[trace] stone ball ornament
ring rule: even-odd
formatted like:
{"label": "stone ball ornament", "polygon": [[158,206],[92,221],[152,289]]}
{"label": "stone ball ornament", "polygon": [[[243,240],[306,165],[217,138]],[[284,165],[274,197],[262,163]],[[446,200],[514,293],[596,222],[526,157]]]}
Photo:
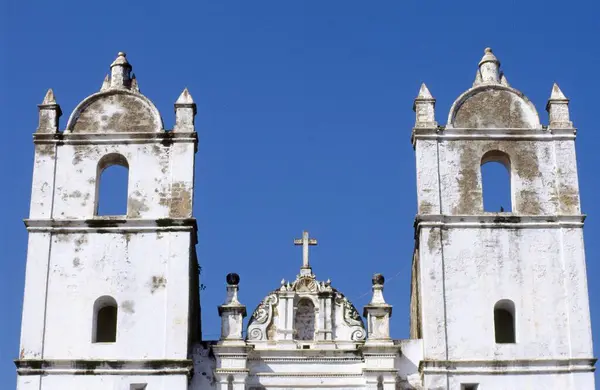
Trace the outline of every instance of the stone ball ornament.
{"label": "stone ball ornament", "polygon": [[385,281],[385,279],[383,275],[379,273],[377,273],[373,275],[372,281],[373,285],[383,285]]}
{"label": "stone ball ornament", "polygon": [[239,285],[240,278],[238,274],[236,273],[230,273],[226,275],[226,280],[229,285]]}

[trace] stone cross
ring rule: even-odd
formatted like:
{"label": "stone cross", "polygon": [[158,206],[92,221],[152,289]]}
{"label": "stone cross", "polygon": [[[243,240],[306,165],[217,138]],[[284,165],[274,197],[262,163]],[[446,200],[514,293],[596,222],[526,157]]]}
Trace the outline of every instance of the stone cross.
{"label": "stone cross", "polygon": [[317,245],[317,240],[313,238],[309,238],[309,234],[307,231],[303,231],[302,239],[294,239],[294,245],[303,245],[303,263],[302,268],[306,269],[310,268],[309,261],[309,245]]}

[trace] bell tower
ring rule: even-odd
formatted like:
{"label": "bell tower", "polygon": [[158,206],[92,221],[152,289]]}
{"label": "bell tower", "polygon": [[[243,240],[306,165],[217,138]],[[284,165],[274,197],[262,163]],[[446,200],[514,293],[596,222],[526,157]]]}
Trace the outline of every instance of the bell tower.
{"label": "bell tower", "polygon": [[[99,91],[84,99],[71,114],[64,131],[59,131],[60,108],[51,89],[39,107],[39,126],[34,135],[35,155],[30,213],[25,223],[29,233],[20,353],[17,363],[18,390],[100,389],[137,390],[146,389],[185,390],[191,369],[190,345],[199,335],[198,266],[195,253],[196,223],[192,215],[194,180],[194,165],[197,137],[194,127],[195,104],[186,88],[175,104],[176,124],[174,130],[166,131],[157,108],[141,91],[124,52],[119,53]],[[122,215],[98,215],[105,170],[115,165],[127,170],[127,187],[123,193],[127,211]]]}
{"label": "bell tower", "polygon": [[[493,51],[487,48],[480,62],[473,86],[459,96],[452,106],[445,126],[438,126],[435,117],[435,100],[424,83],[414,103],[416,122],[411,136],[416,155],[418,207],[411,301],[411,337],[422,339],[424,357],[420,367],[425,389],[594,389],[594,366],[583,235],[584,216],[581,212],[575,150],[576,131],[569,117],[568,100],[555,83],[548,104],[549,126],[542,126],[534,105],[519,91],[510,86]],[[488,162],[499,162],[509,172],[512,209],[501,212],[484,210],[481,167]]]}

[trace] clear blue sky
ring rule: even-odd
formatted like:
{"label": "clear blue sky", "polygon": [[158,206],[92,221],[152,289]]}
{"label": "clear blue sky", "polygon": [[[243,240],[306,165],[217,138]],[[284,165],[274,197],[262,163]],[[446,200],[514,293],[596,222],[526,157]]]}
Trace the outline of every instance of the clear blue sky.
{"label": "clear blue sky", "polygon": [[37,105],[51,86],[64,112],[62,126],[77,103],[98,89],[118,51],[126,51],[142,90],[160,109],[167,129],[173,127],[173,104],[184,87],[189,88],[198,105],[197,126],[200,141],[196,170],[195,214],[199,227],[198,257],[203,269],[203,330],[206,338],[218,338],[219,321],[216,306],[223,301],[225,274],[235,271],[241,275],[241,299],[250,311],[283,278],[294,278],[301,263],[301,251],[291,243],[306,228],[320,241],[311,258],[317,277],[328,279],[360,308],[368,302],[371,274],[379,271],[387,276],[385,296],[394,307],[392,330],[394,338],[407,338],[410,269],[413,246],[413,221],[416,211],[414,154],[409,140],[414,118],[412,102],[424,80],[437,100],[437,119],[444,124],[452,101],[471,85],[485,46],[491,46],[501,61],[509,82],[532,99],[546,124],[545,104],[555,80],[570,99],[572,119],[579,130],[577,144],[583,211],[589,215],[585,230],[590,297],[595,340],[600,343],[600,284],[595,280],[599,273],[600,204],[594,201],[599,188],[596,169],[600,165],[598,115],[600,44],[599,4],[593,1],[347,1],[239,0],[217,1],[139,1],[105,2],[4,0],[0,9],[0,116],[2,123],[0,198],[2,204],[0,290],[3,303],[0,326],[0,387],[13,388],[15,381],[13,360],[18,354],[27,236],[22,220],[28,213],[33,156],[32,134],[37,126]]}

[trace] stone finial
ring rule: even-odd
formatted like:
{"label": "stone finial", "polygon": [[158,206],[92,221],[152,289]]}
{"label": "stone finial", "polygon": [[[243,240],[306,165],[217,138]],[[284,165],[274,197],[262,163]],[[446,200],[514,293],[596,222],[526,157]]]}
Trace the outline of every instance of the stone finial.
{"label": "stone finial", "polygon": [[196,105],[194,102],[192,97],[187,88],[185,88],[175,103],[175,125],[173,131],[178,132],[194,132],[195,130],[194,118],[196,114]]}
{"label": "stone finial", "polygon": [[236,273],[229,273],[228,275],[227,273],[226,280],[228,285],[235,285],[235,286],[239,285],[240,278],[238,274]]}
{"label": "stone finial", "polygon": [[417,99],[433,99],[433,97],[430,92],[425,83],[422,83],[418,94]]}
{"label": "stone finial", "polygon": [[568,102],[568,98],[567,98],[559,87],[557,83],[554,83],[552,89],[551,93],[550,100],[557,101],[564,101]]}
{"label": "stone finial", "polygon": [[377,273],[373,275],[372,280],[372,284],[375,285],[383,285],[385,281],[385,279],[383,275],[379,273]]}
{"label": "stone finial", "polygon": [[385,279],[382,274],[374,274],[372,279],[373,287],[372,285],[373,295],[371,301],[364,308],[363,316],[367,318],[368,330],[368,338],[367,342],[391,342],[389,327],[389,323],[392,313],[392,306],[387,304],[383,296],[383,291]]}
{"label": "stone finial", "polygon": [[127,89],[131,88],[131,80],[130,75],[132,67],[129,63],[126,58],[126,53],[122,52],[119,52],[117,57],[110,66],[111,70],[110,84],[110,88]]}
{"label": "stone finial", "polygon": [[487,47],[484,52],[484,55],[479,63],[479,74],[481,82],[482,83],[500,84],[500,62],[493,53],[491,48]]}
{"label": "stone finial", "polygon": [[135,74],[132,74],[131,81],[131,90],[139,93],[139,86]]}
{"label": "stone finial", "polygon": [[56,99],[53,91],[50,87],[47,92],[43,100],[42,105],[56,105]]}
{"label": "stone finial", "polygon": [[482,83],[481,74],[479,70],[479,68],[476,73],[476,76],[474,81],[472,87],[475,87],[481,84]]}
{"label": "stone finial", "polygon": [[435,120],[435,103],[436,101],[431,94],[425,83],[422,83],[417,97],[415,98],[413,106],[413,110],[416,114],[416,118],[415,127],[437,127],[437,123]]}
{"label": "stone finial", "polygon": [[38,105],[39,113],[39,124],[36,132],[41,133],[54,133],[58,132],[59,124],[59,119],[62,114],[62,111],[59,105],[57,104],[55,96],[52,89],[49,89],[44,98],[42,103]]}
{"label": "stone finial", "polygon": [[383,288],[385,280],[384,275],[377,273],[373,275],[372,281],[373,287],[372,286],[373,294],[371,301],[368,305],[375,305],[386,304],[385,300],[383,296]]}
{"label": "stone finial", "polygon": [[227,291],[225,303],[218,307],[218,311],[221,318],[221,341],[242,341],[243,319],[246,315],[246,307],[239,302],[238,298],[239,284],[240,278],[238,274],[234,273],[229,273],[226,278],[227,285],[226,289]]}
{"label": "stone finial", "polygon": [[100,90],[102,92],[107,90],[110,89],[110,78],[108,74],[107,74],[104,79]]}
{"label": "stone finial", "polygon": [[226,300],[224,304],[227,305],[236,304],[240,304],[238,300],[238,296],[239,284],[240,278],[238,274],[234,273],[230,273],[226,276],[227,288],[227,293]]}
{"label": "stone finial", "polygon": [[549,128],[570,128],[574,126],[570,120],[570,115],[568,106],[569,100],[560,89],[557,83],[554,82],[550,98],[547,103],[546,109],[549,114]]}

